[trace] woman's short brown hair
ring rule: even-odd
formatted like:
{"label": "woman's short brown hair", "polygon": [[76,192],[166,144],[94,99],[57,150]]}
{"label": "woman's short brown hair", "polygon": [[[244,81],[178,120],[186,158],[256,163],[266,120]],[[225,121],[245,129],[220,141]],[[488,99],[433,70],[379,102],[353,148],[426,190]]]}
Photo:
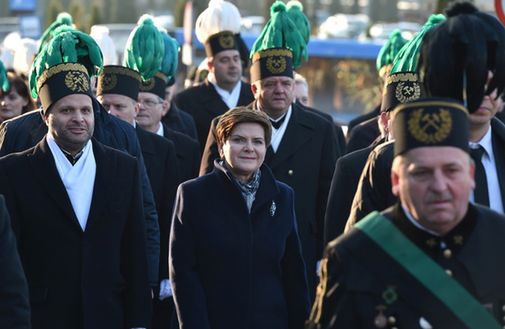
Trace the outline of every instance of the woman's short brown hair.
{"label": "woman's short brown hair", "polygon": [[236,107],[229,110],[220,117],[216,127],[216,140],[218,145],[222,146],[230,136],[232,131],[235,126],[241,123],[256,123],[263,127],[266,148],[270,145],[272,128],[269,120],[266,114],[261,111],[251,109],[244,107]]}

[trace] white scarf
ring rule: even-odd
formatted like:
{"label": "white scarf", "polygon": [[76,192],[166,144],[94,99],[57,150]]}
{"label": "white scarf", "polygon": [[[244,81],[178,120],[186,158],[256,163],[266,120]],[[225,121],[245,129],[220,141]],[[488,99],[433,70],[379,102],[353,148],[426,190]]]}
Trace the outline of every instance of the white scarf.
{"label": "white scarf", "polygon": [[229,91],[219,87],[215,78],[212,74],[207,77],[209,81],[210,82],[211,82],[215,88],[216,91],[220,96],[223,101],[227,106],[229,109],[237,106],[240,95],[240,93],[242,85],[241,81],[238,81],[238,82],[230,93]]}
{"label": "white scarf", "polygon": [[73,166],[56,143],[52,135],[48,132],[47,139],[49,147],[53,155],[58,173],[65,187],[73,208],[75,214],[83,231],[85,230],[92,200],[96,171],[96,164],[92,147],[92,142],[88,141],[83,150],[81,156]]}

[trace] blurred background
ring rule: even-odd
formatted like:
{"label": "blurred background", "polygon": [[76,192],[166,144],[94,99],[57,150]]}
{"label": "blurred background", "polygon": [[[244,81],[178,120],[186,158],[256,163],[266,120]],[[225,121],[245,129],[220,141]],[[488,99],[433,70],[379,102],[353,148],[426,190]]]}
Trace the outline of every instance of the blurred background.
{"label": "blurred background", "polygon": [[[442,12],[450,0],[301,0],[305,12],[312,24],[312,36],[309,45],[310,60],[297,71],[307,79],[309,86],[309,103],[314,107],[331,114],[337,122],[344,124],[357,115],[371,110],[381,101],[375,59],[381,46],[395,28],[400,28],[404,37],[409,38],[415,34],[430,14]],[[181,65],[177,81],[179,90],[184,88],[184,77],[205,58],[202,46],[192,35],[191,29],[199,13],[207,7],[208,0],[187,1],[183,0],[0,0],[0,51],[4,53],[14,47],[20,38],[38,39],[48,25],[63,11],[70,13],[77,28],[88,33],[93,25],[105,25],[114,41],[120,58],[129,34],[141,14],[148,13],[155,17],[156,24],[166,29],[182,44],[187,43],[193,46],[192,54]],[[242,17],[242,34],[247,44],[251,46],[269,16],[269,9],[274,0],[229,0],[240,9]],[[474,0],[474,4],[481,10],[494,15],[494,3],[490,0]],[[182,28],[186,19],[186,29]]]}

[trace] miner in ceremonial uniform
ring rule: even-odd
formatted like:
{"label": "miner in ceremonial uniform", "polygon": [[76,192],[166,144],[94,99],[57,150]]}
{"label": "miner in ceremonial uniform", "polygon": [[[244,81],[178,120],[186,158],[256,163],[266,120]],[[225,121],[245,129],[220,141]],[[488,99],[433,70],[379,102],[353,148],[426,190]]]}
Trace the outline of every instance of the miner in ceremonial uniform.
{"label": "miner in ceremonial uniform", "polygon": [[175,102],[180,109],[192,115],[196,124],[199,141],[202,150],[205,145],[212,119],[222,114],[231,108],[238,106],[244,106],[252,102],[254,98],[249,84],[242,81],[242,62],[239,49],[242,44],[239,34],[241,17],[237,7],[228,1],[214,0],[209,2],[209,7],[200,14],[196,22],[195,32],[198,39],[204,45],[208,61],[209,74],[202,84],[190,88],[176,95]]}
{"label": "miner in ceremonial uniform", "polygon": [[475,166],[469,154],[468,137],[468,113],[465,107],[453,100],[438,98],[426,98],[397,107],[393,124],[395,139],[393,168],[391,173],[392,191],[400,199],[397,204],[380,213],[373,212],[356,224],[352,230],[329,244],[322,262],[322,273],[316,299],[307,328],[501,328],[504,324],[505,285],[501,284],[505,271],[501,254],[504,247],[505,216],[486,208],[468,201],[475,184],[474,178]]}
{"label": "miner in ceremonial uniform", "polygon": [[71,328],[102,329],[149,328],[150,300],[145,234],[138,162],[134,157],[106,146],[92,138],[95,126],[95,114],[89,76],[102,67],[102,57],[97,45],[90,37],[73,30],[68,30],[57,34],[37,57],[32,75],[42,106],[42,117],[47,127],[47,134],[33,147],[21,153],[14,153],[0,159],[0,193],[4,194],[29,287],[32,325],[34,329],[66,329]]}
{"label": "miner in ceremonial uniform", "polygon": [[[420,81],[426,95],[456,99],[465,104],[469,112],[469,140],[472,156],[476,164],[476,189],[470,196],[472,200],[503,213],[503,206],[505,202],[505,172],[499,169],[505,167],[505,126],[494,116],[502,105],[499,97],[505,88],[505,67],[501,64],[505,58],[505,28],[495,17],[479,11],[471,4],[457,2],[447,10],[447,20],[427,32],[421,45],[418,68]],[[395,203],[397,198],[391,193],[390,180],[386,179],[391,169],[393,154],[393,144],[389,143],[380,146],[373,150],[368,160],[355,196],[351,212],[346,226],[349,227],[373,210],[383,210]],[[464,68],[460,63],[469,63]]]}

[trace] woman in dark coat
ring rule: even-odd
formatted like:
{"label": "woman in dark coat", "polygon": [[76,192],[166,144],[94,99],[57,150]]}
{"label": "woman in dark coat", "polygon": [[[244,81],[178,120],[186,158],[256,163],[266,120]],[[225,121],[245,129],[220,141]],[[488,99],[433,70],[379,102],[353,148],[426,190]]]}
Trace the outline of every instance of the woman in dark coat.
{"label": "woman in dark coat", "polygon": [[292,189],[274,178],[269,168],[262,164],[270,141],[271,127],[267,117],[261,112],[239,107],[224,113],[217,126],[218,143],[221,159],[216,161],[214,171],[204,176],[184,183],[179,187],[170,241],[170,273],[179,321],[182,329],[302,329],[310,308],[304,267],[296,225]]}

